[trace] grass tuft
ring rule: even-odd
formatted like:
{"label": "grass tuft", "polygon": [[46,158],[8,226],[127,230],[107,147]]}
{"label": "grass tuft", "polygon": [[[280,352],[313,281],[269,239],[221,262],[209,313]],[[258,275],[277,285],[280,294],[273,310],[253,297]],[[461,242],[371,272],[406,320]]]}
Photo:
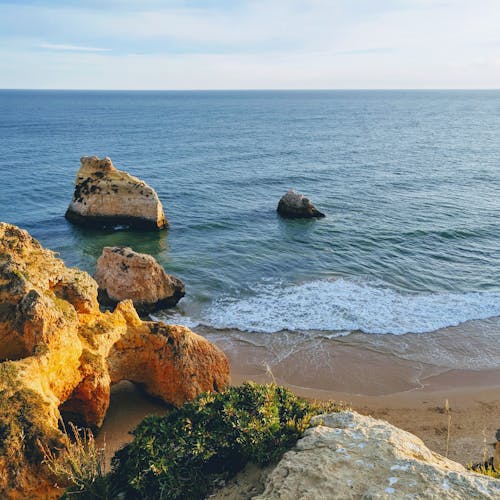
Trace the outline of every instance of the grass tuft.
{"label": "grass tuft", "polygon": [[473,471],[496,479],[500,479],[500,471],[495,470],[495,469],[491,463],[486,462],[481,464],[475,465],[469,465],[468,468]]}
{"label": "grass tuft", "polygon": [[40,446],[44,456],[44,463],[61,486],[69,486],[62,498],[69,498],[76,496],[81,499],[99,499],[106,500],[112,498],[110,484],[106,476],[104,449],[97,447],[94,437],[90,429],[79,429],[73,423],[69,423],[69,432],[63,424],[63,431],[68,437],[67,446],[60,450],[54,450],[40,442]]}

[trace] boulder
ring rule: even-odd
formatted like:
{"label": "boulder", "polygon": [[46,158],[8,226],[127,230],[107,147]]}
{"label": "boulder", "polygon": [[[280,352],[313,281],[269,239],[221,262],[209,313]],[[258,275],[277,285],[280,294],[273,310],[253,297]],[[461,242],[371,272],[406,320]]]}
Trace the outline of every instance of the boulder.
{"label": "boulder", "polygon": [[54,493],[49,476],[42,463],[41,442],[55,452],[65,446],[67,437],[59,431],[58,424],[62,415],[78,424],[97,429],[101,426],[109,404],[111,384],[124,379],[140,384],[149,393],[178,406],[202,392],[221,390],[229,384],[229,366],[225,355],[207,340],[184,327],[140,320],[131,301],[121,301],[113,312],[100,312],[97,299],[98,285],[86,272],[68,268],[50,251],[45,249],[25,231],[8,224],[0,223],[0,498],[49,498]]}
{"label": "boulder", "polygon": [[97,262],[95,278],[99,287],[100,299],[105,303],[115,304],[126,299],[132,300],[137,311],[142,314],[151,312],[155,310],[175,306],[180,299],[185,295],[184,283],[179,279],[166,273],[163,267],[150,255],[135,252],[130,247],[104,247],[102,253]]}
{"label": "boulder", "polygon": [[287,452],[267,478],[264,492],[255,498],[262,500],[279,499],[284,500],[301,498],[305,499],[404,498],[443,498],[455,499],[476,498],[489,499],[500,498],[500,480],[468,471],[461,465],[430,451],[419,438],[386,422],[348,411],[314,417],[311,423],[316,426],[308,429],[292,451]]}
{"label": "boulder", "polygon": [[277,210],[280,215],[287,218],[319,218],[326,216],[318,210],[316,208],[307,197],[292,190],[289,190],[280,200],[278,204]]}
{"label": "boulder", "polygon": [[126,172],[116,169],[110,158],[99,159],[95,156],[80,158],[81,165],[76,177],[74,195],[66,213],[66,218],[73,223],[85,226],[103,227],[121,225],[141,230],[160,230],[169,226],[161,204],[156,192],[144,182]]}

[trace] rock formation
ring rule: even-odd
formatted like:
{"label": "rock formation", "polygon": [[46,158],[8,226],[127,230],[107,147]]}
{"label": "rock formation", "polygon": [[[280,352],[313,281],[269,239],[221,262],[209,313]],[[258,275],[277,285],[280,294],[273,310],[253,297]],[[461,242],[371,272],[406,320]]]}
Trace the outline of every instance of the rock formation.
{"label": "rock formation", "polygon": [[312,424],[319,424],[307,430],[294,449],[286,453],[267,479],[264,492],[255,498],[268,500],[273,499],[290,500],[300,498],[314,499],[318,498],[339,499],[370,498],[422,498],[457,499],[476,498],[489,499],[500,498],[500,480],[468,471],[461,465],[430,451],[419,438],[380,420],[360,415],[354,412],[339,412],[313,418]]}
{"label": "rock formation", "polygon": [[140,313],[147,313],[162,308],[173,307],[185,294],[184,283],[179,279],[167,274],[152,256],[134,252],[130,247],[105,247],[97,262],[96,272],[95,276],[103,302],[115,303],[128,299],[132,300],[136,309]]}
{"label": "rock formation", "polygon": [[66,218],[75,224],[100,227],[122,225],[142,230],[159,230],[168,227],[168,222],[164,214],[162,205],[155,191],[143,181],[115,168],[110,158],[100,159],[96,156],[80,158],[81,166],[77,174],[73,198],[66,212]]}
{"label": "rock formation", "polygon": [[277,210],[280,215],[287,218],[319,218],[326,216],[318,210],[316,208],[307,197],[302,194],[297,193],[293,190],[289,190],[280,200],[278,204]]}
{"label": "rock formation", "polygon": [[0,223],[0,498],[49,498],[47,475],[41,464],[42,456],[39,441],[52,449],[64,447],[66,437],[57,428],[62,413],[77,423],[96,428],[101,425],[109,405],[110,385],[123,379],[141,384],[149,393],[175,405],[180,405],[201,392],[222,389],[229,383],[229,365],[223,353],[205,339],[184,327],[141,321],[130,300],[119,303],[114,312],[100,312],[97,300],[97,284],[87,273],[66,267],[51,251],[45,249],[25,231],[8,224]]}

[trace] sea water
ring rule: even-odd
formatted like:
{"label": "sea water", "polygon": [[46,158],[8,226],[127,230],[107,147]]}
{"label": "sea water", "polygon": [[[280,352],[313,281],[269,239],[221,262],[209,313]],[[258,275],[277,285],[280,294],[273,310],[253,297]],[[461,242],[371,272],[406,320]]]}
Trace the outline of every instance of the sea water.
{"label": "sea water", "polygon": [[[332,336],[350,334],[421,334],[422,344],[427,332],[473,320],[500,317],[500,91],[268,91],[172,92],[0,91],[0,219],[23,227],[70,264],[92,272],[104,245],[130,245],[135,251],[151,253],[170,272],[185,281],[187,294],[175,310],[158,314],[168,320],[216,330],[233,329],[272,335],[282,331],[319,332]],[[169,232],[143,233],[112,229],[100,231],[74,227],[63,218],[72,193],[81,155],[110,156],[116,166],[144,180],[157,191],[171,225]],[[275,213],[278,200],[290,187],[306,194],[327,217],[319,220],[283,220]]]}

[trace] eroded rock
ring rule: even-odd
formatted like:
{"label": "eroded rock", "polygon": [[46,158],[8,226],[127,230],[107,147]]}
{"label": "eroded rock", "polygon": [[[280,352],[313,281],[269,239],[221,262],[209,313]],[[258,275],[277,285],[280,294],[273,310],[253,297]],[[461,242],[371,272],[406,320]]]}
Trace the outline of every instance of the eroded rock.
{"label": "eroded rock", "polygon": [[419,438],[386,422],[347,411],[314,417],[312,424],[318,426],[308,429],[298,442],[295,449],[287,452],[267,478],[264,492],[255,498],[261,500],[278,499],[282,500],[327,498],[333,499],[375,498],[379,499],[402,498],[424,498],[457,499],[474,498],[489,499],[500,498],[500,481],[489,477],[468,471],[461,465],[430,451]]}
{"label": "eroded rock", "polygon": [[122,225],[142,230],[159,230],[168,227],[168,222],[165,216],[162,205],[155,191],[143,181],[125,172],[115,168],[110,158],[99,159],[95,156],[80,158],[81,165],[76,178],[74,195],[66,213],[66,218],[74,223],[86,226],[95,226],[100,227]]}
{"label": "eroded rock", "polygon": [[95,428],[100,428],[109,404],[110,385],[123,379],[142,384],[147,391],[169,403],[179,405],[201,392],[223,389],[229,382],[229,366],[225,355],[207,340],[183,327],[140,321],[131,301],[120,302],[113,312],[100,313],[97,298],[97,284],[86,272],[68,268],[50,251],[45,249],[25,231],[8,224],[0,223],[0,498],[49,498],[52,494],[43,465],[39,440],[54,450],[65,446],[65,437],[57,427],[62,412],[78,423]]}
{"label": "eroded rock", "polygon": [[277,210],[280,215],[287,218],[321,218],[326,216],[316,208],[307,197],[292,190],[289,190],[280,200],[278,204]]}
{"label": "eroded rock", "polygon": [[147,313],[159,309],[175,306],[180,299],[186,294],[183,282],[179,279],[166,273],[163,267],[150,255],[134,252],[130,247],[104,247],[103,251],[97,262],[95,278],[98,284],[101,297],[104,302],[116,303],[122,300],[131,299],[138,313]]}

